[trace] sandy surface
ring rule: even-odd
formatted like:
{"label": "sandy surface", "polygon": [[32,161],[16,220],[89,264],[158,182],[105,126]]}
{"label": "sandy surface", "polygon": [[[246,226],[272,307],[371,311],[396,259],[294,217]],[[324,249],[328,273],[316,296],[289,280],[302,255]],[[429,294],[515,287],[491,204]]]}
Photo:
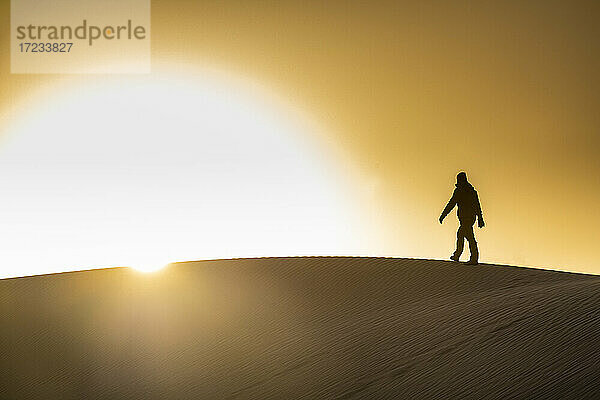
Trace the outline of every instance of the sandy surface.
{"label": "sandy surface", "polygon": [[363,399],[421,399],[600,398],[600,277],[494,265],[469,266],[443,261],[361,258],[292,258],[194,262],[177,264],[155,274],[145,274],[126,269],[111,269],[2,280],[0,284],[0,399]]}

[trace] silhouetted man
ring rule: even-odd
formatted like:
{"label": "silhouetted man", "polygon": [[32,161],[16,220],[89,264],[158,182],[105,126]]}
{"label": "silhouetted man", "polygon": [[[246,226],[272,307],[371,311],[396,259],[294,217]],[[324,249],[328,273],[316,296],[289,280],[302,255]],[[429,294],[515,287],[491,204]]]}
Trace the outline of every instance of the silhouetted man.
{"label": "silhouetted man", "polygon": [[444,219],[457,204],[458,206],[458,217],[460,224],[457,233],[456,249],[450,259],[454,261],[458,261],[463,251],[465,237],[469,243],[469,247],[471,255],[468,265],[477,265],[479,256],[478,249],[473,230],[473,226],[477,217],[478,225],[482,229],[485,225],[477,192],[471,184],[467,180],[466,172],[460,172],[457,176],[457,180],[456,187],[451,198],[445,207],[439,219],[440,225]]}

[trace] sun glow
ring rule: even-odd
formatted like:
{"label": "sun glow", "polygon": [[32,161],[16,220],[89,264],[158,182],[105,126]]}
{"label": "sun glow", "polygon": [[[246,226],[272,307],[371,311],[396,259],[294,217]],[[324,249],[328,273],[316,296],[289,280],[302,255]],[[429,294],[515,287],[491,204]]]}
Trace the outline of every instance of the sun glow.
{"label": "sun glow", "polygon": [[300,255],[355,254],[361,251],[360,219],[353,204],[352,194],[322,147],[315,144],[314,125],[299,116],[293,108],[277,102],[253,85],[236,85],[224,80],[193,77],[169,77],[153,74],[148,76],[98,79],[97,83],[57,90],[58,95],[44,98],[37,106],[23,111],[7,133],[0,149],[0,180],[3,186],[0,214],[0,276],[5,277],[101,267],[130,266],[149,272],[174,261],[216,258]]}
{"label": "sun glow", "polygon": [[153,264],[145,264],[143,265],[139,265],[132,267],[134,269],[140,272],[145,273],[153,273],[163,269],[167,267],[167,265]]}

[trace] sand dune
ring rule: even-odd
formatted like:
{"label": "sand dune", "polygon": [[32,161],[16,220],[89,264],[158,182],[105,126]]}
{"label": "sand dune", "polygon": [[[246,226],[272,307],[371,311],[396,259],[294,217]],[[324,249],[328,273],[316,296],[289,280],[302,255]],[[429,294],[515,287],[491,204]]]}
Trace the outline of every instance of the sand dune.
{"label": "sand dune", "polygon": [[0,280],[0,399],[10,399],[416,399],[600,398],[600,277],[495,265],[470,266],[442,261],[365,258],[276,258],[179,263],[153,275],[125,269],[109,269]]}

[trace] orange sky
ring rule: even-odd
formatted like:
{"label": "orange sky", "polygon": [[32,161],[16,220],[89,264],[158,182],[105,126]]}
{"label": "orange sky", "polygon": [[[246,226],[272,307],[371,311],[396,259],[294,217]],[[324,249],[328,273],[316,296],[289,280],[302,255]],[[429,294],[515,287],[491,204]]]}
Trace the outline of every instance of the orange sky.
{"label": "orange sky", "polygon": [[[180,64],[190,68],[214,65],[264,83],[325,126],[322,141],[347,153],[362,176],[355,183],[364,186],[366,177],[375,198],[365,215],[376,215],[384,239],[372,248],[372,254],[446,259],[452,251],[456,223],[453,215],[441,227],[436,220],[451,193],[456,173],[464,169],[480,195],[487,227],[477,232],[483,262],[520,264],[600,273],[595,250],[599,239],[600,162],[597,156],[600,140],[598,129],[599,6],[596,2],[521,1],[499,2],[392,1],[388,2],[246,1],[200,1],[166,0],[152,2],[152,64]],[[11,75],[9,55],[9,5],[7,0],[0,5],[0,40],[5,49],[0,57],[0,131],[16,110],[12,107],[46,81],[78,83],[95,76],[43,75]]]}

